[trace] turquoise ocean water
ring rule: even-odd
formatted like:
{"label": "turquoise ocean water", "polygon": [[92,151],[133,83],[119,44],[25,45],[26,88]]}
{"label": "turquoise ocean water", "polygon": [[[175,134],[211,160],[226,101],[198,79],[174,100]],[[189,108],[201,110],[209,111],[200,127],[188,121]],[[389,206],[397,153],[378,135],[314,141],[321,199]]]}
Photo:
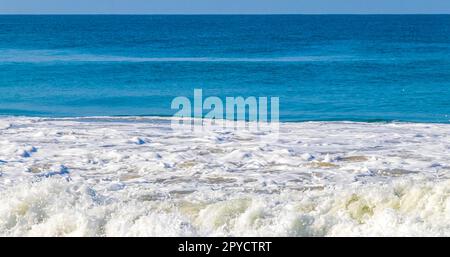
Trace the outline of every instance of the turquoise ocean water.
{"label": "turquoise ocean water", "polygon": [[170,108],[172,99],[177,96],[193,97],[193,88],[202,88],[204,96],[260,96],[280,98],[280,118],[284,121],[334,120],[376,121],[450,122],[450,15],[381,15],[377,16],[345,15],[318,16],[312,15],[190,16],[92,16],[0,16],[0,115],[46,116],[51,117],[82,116],[147,115],[169,116],[176,112]]}

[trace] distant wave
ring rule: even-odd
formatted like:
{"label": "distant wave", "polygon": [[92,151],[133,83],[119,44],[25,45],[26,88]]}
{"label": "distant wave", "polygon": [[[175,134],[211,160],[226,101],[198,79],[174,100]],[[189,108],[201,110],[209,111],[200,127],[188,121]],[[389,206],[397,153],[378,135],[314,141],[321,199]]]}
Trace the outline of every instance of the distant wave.
{"label": "distant wave", "polygon": [[272,57],[138,57],[124,56],[106,55],[84,54],[71,53],[67,52],[51,50],[2,50],[0,54],[0,63],[34,63],[57,62],[138,62],[136,63],[143,62],[315,62],[349,60],[349,58],[344,56],[294,56]]}

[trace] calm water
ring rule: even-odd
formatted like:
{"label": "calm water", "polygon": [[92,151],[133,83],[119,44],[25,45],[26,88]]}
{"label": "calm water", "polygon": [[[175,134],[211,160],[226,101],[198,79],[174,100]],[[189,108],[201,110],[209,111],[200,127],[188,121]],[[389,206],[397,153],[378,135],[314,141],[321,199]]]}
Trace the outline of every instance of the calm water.
{"label": "calm water", "polygon": [[205,96],[280,96],[280,115],[282,120],[291,121],[316,120],[360,120],[364,121],[393,120],[431,122],[450,122],[450,16],[295,16],[0,16],[0,115],[59,116],[122,115],[172,115],[175,111],[170,109],[171,100],[177,96],[193,96],[193,88],[202,88]]}

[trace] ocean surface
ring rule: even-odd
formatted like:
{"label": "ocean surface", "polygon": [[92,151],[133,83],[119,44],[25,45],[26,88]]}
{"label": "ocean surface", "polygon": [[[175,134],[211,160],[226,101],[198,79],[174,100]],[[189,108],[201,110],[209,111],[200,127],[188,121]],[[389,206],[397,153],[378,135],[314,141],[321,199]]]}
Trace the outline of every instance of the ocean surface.
{"label": "ocean surface", "polygon": [[193,97],[193,88],[202,88],[204,96],[254,96],[280,96],[280,118],[284,121],[323,121],[338,120],[361,121],[403,121],[448,123],[450,118],[450,16],[442,15],[375,16],[343,15],[322,16],[318,15],[184,16],[0,16],[0,115],[61,117],[78,116],[172,116],[175,111],[170,108],[172,98],[179,96]]}
{"label": "ocean surface", "polygon": [[[0,16],[0,236],[450,236],[450,16],[338,16],[239,16]],[[171,107],[172,98],[179,96],[193,97],[194,88],[203,89],[203,96],[280,97],[280,121],[277,131],[248,130],[244,121],[230,121],[237,127],[206,126],[196,123],[186,129],[174,128]]]}

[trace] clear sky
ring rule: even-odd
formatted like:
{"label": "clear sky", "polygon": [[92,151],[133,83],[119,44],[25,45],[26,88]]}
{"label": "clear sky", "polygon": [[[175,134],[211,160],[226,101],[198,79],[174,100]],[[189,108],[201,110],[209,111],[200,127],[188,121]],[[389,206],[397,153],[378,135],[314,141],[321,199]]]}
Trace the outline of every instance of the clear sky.
{"label": "clear sky", "polygon": [[264,13],[271,14],[275,13],[324,14],[348,13],[361,14],[371,13],[375,14],[412,13],[443,13],[450,14],[450,0],[0,0],[0,13],[5,14],[53,14],[57,13],[72,14],[84,13],[89,14],[99,13],[104,14],[222,14],[239,14],[243,13],[254,14]]}

